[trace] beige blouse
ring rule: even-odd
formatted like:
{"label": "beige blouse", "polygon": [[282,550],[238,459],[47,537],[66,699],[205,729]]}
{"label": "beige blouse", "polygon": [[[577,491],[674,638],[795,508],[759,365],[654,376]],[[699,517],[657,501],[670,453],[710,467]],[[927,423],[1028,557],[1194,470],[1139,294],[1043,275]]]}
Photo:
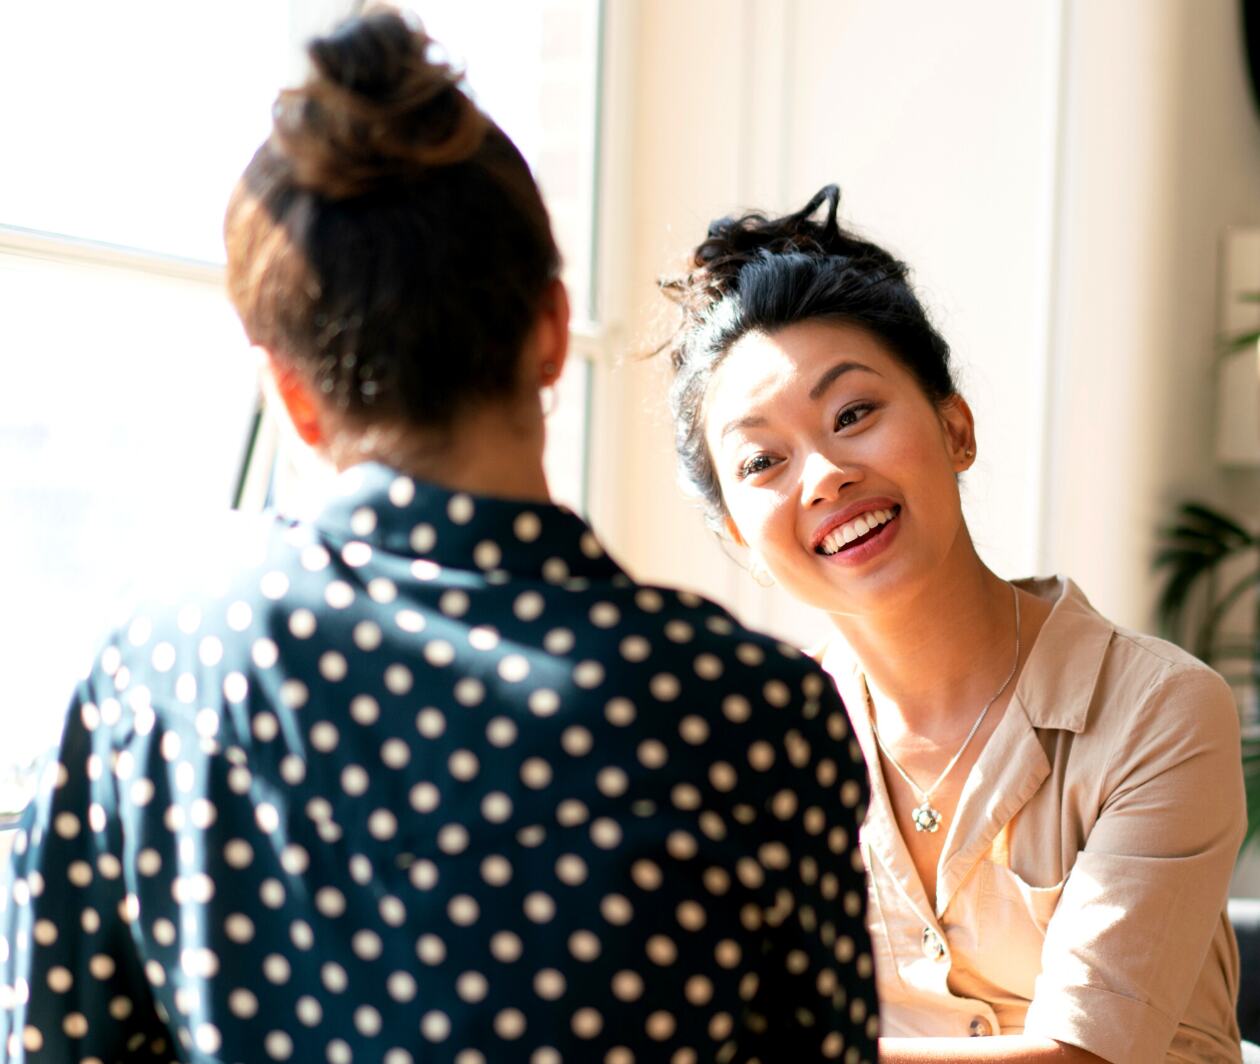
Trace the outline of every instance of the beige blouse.
{"label": "beige blouse", "polygon": [[1235,1016],[1239,955],[1225,912],[1229,879],[1245,826],[1238,715],[1231,691],[1218,675],[1171,643],[1115,627],[1098,614],[1071,580],[1020,580],[1017,585],[1054,604],[1025,665],[1010,703],[967,779],[938,867],[938,899],[933,910],[896,825],[870,727],[870,705],[863,676],[834,644],[822,657],[844,698],[871,772],[871,806],[860,837],[869,872],[869,921],[876,958],[882,1034],[893,1036],[973,1036],[1027,1032],[1082,1047],[1115,1064],[1240,1061],[1239,1034]]}

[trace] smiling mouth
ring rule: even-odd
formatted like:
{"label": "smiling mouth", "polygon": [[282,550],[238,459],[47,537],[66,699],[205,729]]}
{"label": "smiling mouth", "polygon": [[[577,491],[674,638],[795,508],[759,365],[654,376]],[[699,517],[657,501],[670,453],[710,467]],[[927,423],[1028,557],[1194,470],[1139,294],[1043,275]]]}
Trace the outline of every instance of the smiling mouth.
{"label": "smiling mouth", "polygon": [[829,556],[852,548],[865,542],[872,537],[885,525],[892,520],[900,513],[901,506],[871,511],[835,529],[822,540],[815,549],[816,553],[823,556]]}

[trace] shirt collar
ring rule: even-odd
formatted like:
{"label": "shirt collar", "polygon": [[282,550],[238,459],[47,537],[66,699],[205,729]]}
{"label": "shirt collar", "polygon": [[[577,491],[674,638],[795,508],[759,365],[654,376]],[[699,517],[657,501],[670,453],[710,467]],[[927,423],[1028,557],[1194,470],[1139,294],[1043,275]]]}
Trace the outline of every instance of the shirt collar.
{"label": "shirt collar", "polygon": [[1013,581],[1018,587],[1053,603],[1051,613],[1042,626],[1017,683],[1013,698],[1020,703],[1032,727],[1060,729],[1078,733],[1084,730],[1099,675],[1115,628],[1093,608],[1074,582],[1063,576]]}
{"label": "shirt collar", "polygon": [[478,570],[490,574],[540,578],[556,584],[580,580],[609,580],[625,574],[607,554],[585,521],[558,504],[511,500],[450,490],[406,475],[380,463],[364,463],[347,469],[336,477],[331,495],[313,522],[322,533],[337,544],[358,541],[377,549],[422,559],[444,568]]}

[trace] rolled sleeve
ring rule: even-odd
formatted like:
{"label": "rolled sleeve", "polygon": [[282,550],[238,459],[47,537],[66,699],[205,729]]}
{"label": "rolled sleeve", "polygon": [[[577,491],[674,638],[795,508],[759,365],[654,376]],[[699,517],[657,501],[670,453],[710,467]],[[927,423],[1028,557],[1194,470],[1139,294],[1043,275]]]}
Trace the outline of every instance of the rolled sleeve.
{"label": "rolled sleeve", "polygon": [[1120,738],[1103,778],[1102,809],[1070,874],[1047,931],[1034,997],[1026,1018],[1025,1031],[1081,1047],[1115,1064],[1140,1064],[1164,1058],[1199,978],[1227,893],[1230,876],[1245,826],[1238,720],[1232,693],[1220,677],[1202,666],[1177,666],[1150,689],[1135,726]]}

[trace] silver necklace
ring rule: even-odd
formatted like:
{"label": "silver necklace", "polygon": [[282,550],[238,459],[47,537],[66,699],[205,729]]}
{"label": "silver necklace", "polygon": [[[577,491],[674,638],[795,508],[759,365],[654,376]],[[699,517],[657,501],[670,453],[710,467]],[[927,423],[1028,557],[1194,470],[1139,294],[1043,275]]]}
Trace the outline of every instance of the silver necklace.
{"label": "silver necklace", "polygon": [[956,765],[983,722],[990,708],[1005,691],[1016,673],[1020,656],[1020,606],[1017,588],[1011,585],[1014,598],[1015,624],[1015,648],[1014,661],[1010,671],[997,690],[985,705],[958,750],[935,781],[926,789],[920,787],[897,761],[885,746],[880,738],[875,724],[873,711],[871,717],[871,729],[879,750],[919,798],[921,803],[912,811],[912,820],[916,831],[933,833],[937,831],[943,822],[943,814],[931,805],[932,795]]}

